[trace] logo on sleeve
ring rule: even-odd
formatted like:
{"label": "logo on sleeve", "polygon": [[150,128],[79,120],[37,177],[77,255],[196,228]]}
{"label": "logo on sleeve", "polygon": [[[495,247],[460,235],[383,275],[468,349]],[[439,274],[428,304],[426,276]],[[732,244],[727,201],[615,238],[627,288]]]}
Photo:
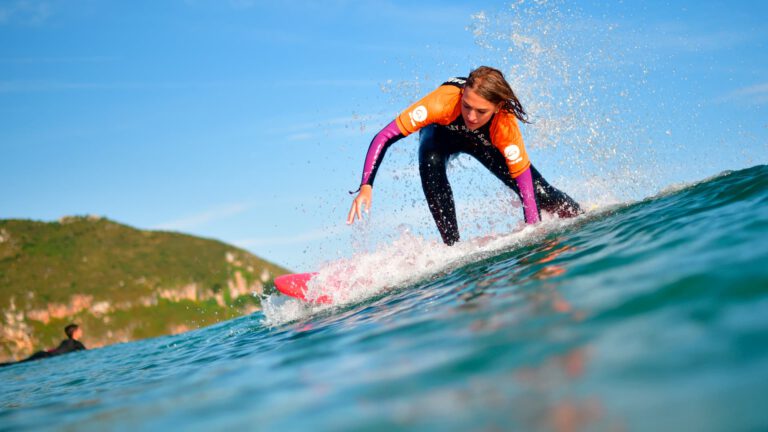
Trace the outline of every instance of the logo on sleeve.
{"label": "logo on sleeve", "polygon": [[517,163],[522,160],[521,156],[521,152],[520,148],[516,145],[509,145],[504,149],[504,153],[507,160],[511,163]]}
{"label": "logo on sleeve", "polygon": [[416,123],[422,122],[426,120],[428,113],[426,107],[422,105],[416,107],[413,111],[409,113],[412,125],[416,127]]}

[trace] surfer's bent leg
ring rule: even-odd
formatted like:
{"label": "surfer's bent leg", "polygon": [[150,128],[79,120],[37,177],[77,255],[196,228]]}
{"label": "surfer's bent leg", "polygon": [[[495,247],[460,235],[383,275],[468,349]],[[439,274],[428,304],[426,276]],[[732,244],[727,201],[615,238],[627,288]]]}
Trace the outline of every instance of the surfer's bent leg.
{"label": "surfer's bent leg", "polygon": [[538,203],[541,209],[557,215],[562,218],[567,218],[574,217],[584,212],[578,203],[565,193],[554,187],[548,183],[533,165],[530,166],[531,172]]}
{"label": "surfer's bent leg", "polygon": [[437,142],[434,125],[420,129],[419,168],[423,190],[430,210],[444,243],[450,246],[460,240],[454,201],[451,187],[446,174],[446,163],[450,153],[447,149],[448,145],[441,146]]}
{"label": "surfer's bent leg", "polygon": [[[562,218],[574,217],[582,212],[580,206],[568,195],[549,184],[532,164],[530,168],[534,187],[537,209],[556,214]],[[512,189],[518,196],[522,200],[517,182],[511,177],[505,158],[495,147],[472,145],[461,149],[474,157],[506,185]]]}
{"label": "surfer's bent leg", "polygon": [[528,177],[526,187],[526,199],[521,192],[519,180],[524,177],[521,176],[515,179],[510,175],[508,166],[505,158],[501,152],[495,147],[488,145],[479,145],[475,143],[469,143],[460,150],[472,156],[476,159],[500,180],[517,194],[524,206],[524,218],[527,223],[538,223],[541,219],[540,211],[541,207],[538,203],[538,197],[532,184],[531,177]]}

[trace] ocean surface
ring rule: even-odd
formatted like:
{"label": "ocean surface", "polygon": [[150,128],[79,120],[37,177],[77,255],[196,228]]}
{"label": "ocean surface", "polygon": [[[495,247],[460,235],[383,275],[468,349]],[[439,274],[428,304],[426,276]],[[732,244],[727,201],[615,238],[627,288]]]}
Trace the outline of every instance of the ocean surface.
{"label": "ocean surface", "polygon": [[188,333],[118,345],[0,369],[0,430],[155,431],[180,430],[384,430],[654,431],[768,431],[768,166],[757,166],[667,190],[648,199],[597,210],[571,221],[549,220],[536,227],[501,236],[471,239],[451,248],[407,234],[382,250],[326,265],[310,290],[335,297],[337,306],[313,306],[276,295],[264,299],[264,311]]}

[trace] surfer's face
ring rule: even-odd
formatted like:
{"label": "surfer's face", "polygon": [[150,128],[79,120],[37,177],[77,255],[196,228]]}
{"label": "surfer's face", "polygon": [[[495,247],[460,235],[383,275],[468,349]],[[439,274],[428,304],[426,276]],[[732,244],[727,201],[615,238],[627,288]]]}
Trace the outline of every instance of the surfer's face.
{"label": "surfer's face", "polygon": [[485,125],[491,118],[501,107],[501,103],[496,105],[478,95],[475,91],[470,88],[464,88],[461,100],[461,113],[466,126],[471,130],[475,130]]}

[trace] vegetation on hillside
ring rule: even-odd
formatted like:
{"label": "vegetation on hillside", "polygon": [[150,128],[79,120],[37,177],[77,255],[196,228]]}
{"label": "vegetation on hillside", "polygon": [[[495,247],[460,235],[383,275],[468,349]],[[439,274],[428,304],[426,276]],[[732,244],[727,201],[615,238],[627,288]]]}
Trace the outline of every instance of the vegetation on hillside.
{"label": "vegetation on hillside", "polygon": [[275,276],[286,273],[285,269],[257,257],[241,249],[216,241],[177,233],[139,230],[99,217],[68,217],[56,222],[42,222],[23,220],[0,220],[0,307],[3,312],[0,318],[0,359],[20,358],[36,350],[56,345],[63,336],[62,327],[72,320],[85,328],[85,345],[96,346],[188,330],[254,311],[259,307],[260,293],[269,288]]}

